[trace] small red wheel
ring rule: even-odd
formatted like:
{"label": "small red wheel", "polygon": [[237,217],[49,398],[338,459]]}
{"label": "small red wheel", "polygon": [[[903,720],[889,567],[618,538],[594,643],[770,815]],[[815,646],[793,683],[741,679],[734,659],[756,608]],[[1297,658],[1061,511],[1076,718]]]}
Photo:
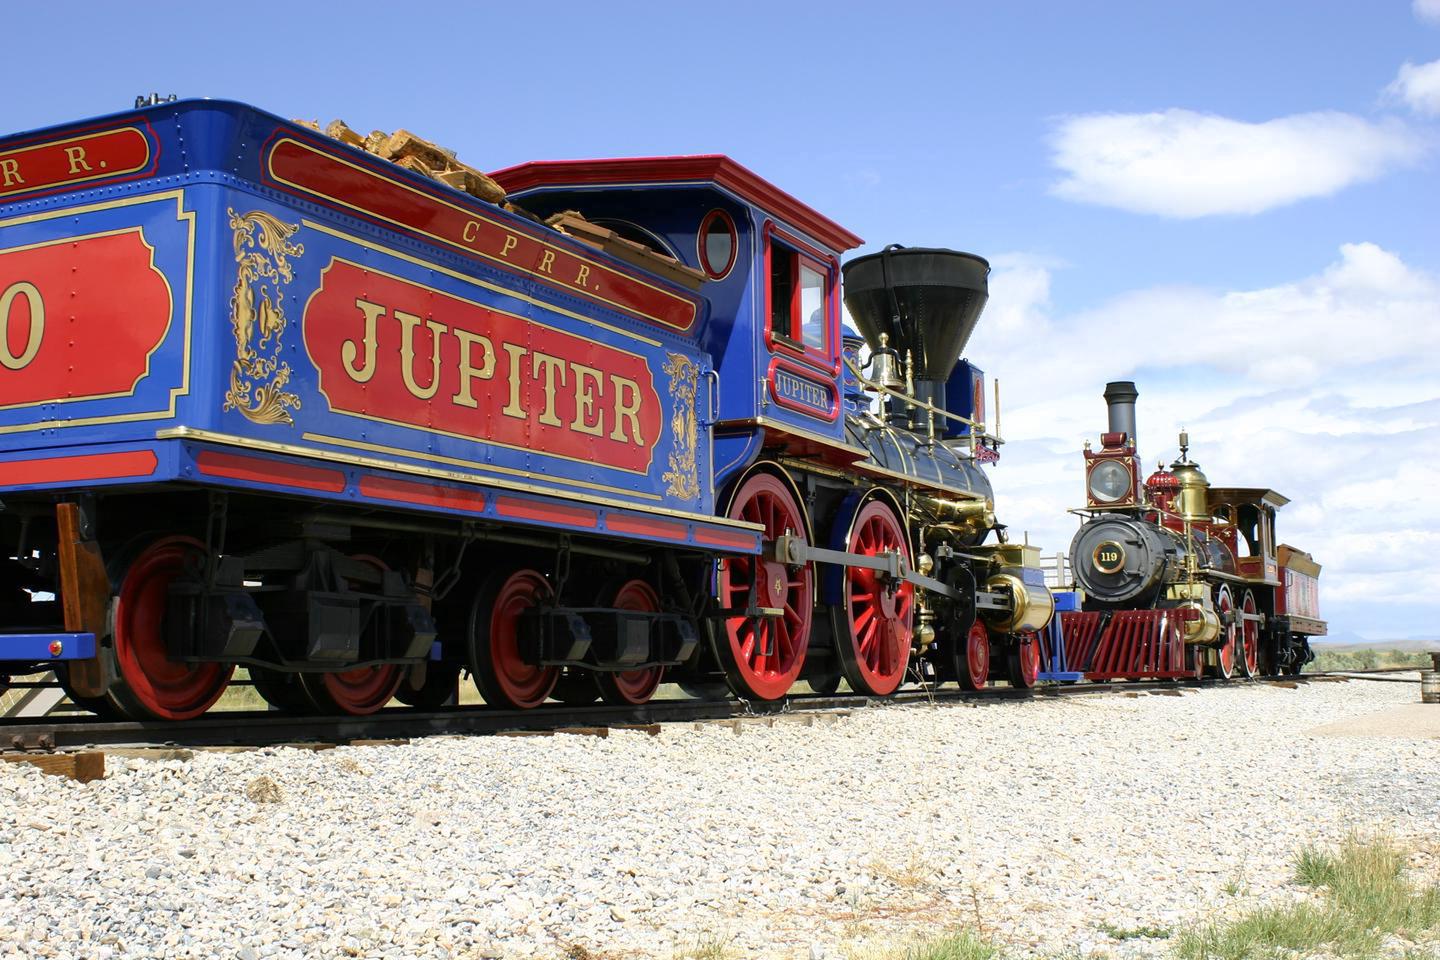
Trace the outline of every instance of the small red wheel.
{"label": "small red wheel", "polygon": [[988,633],[983,623],[977,619],[971,626],[965,639],[964,660],[955,664],[960,686],[967,690],[979,690],[984,688],[988,682],[990,663],[990,643]]}
{"label": "small red wheel", "polygon": [[1222,679],[1230,679],[1233,674],[1236,656],[1235,650],[1239,631],[1235,623],[1225,621],[1234,613],[1234,603],[1228,586],[1222,584],[1217,594],[1215,607],[1222,621],[1222,645],[1217,649],[1216,662],[1213,667],[1214,675]]}
{"label": "small red wheel", "polygon": [[[602,697],[606,703],[618,706],[632,706],[644,704],[652,698],[661,682],[665,668],[659,666],[623,672],[602,672],[597,674],[598,685]],[[651,586],[642,580],[635,579],[622,584],[610,605],[615,609],[650,612],[660,612],[659,597]]]}
{"label": "small red wheel", "polygon": [[[1252,678],[1258,675],[1260,671],[1259,659],[1260,651],[1259,625],[1255,620],[1243,619],[1238,625],[1239,664],[1244,675]],[[1252,591],[1247,589],[1242,597],[1241,612],[1245,615],[1253,615],[1257,613],[1257,605]]]}
{"label": "small red wheel", "polygon": [[403,678],[403,668],[397,664],[381,664],[346,671],[305,674],[302,681],[319,710],[359,716],[371,714],[381,709],[393,698]]}
{"label": "small red wheel", "polygon": [[115,610],[112,640],[118,675],[108,694],[116,708],[131,719],[187,720],[200,715],[219,699],[234,671],[233,664],[181,662],[170,658],[166,645],[163,626],[171,583],[188,572],[197,570],[204,559],[204,545],[189,536],[169,536],[151,543],[129,564],[121,583]]}
{"label": "small red wheel", "polygon": [[[813,610],[813,568],[809,563],[793,566],[760,557],[743,556],[727,558],[720,563],[716,579],[720,606],[732,609],[746,607],[753,586],[760,607],[782,610],[780,616],[753,617],[733,616],[726,619],[717,647],[728,681],[739,697],[761,700],[775,700],[785,696],[800,675],[808,648]],[[803,511],[785,483],[773,474],[761,472],[748,477],[734,493],[728,517],[761,524],[766,542],[786,534],[808,543]]]}
{"label": "small red wheel", "polygon": [[1033,688],[1037,684],[1040,670],[1040,639],[1037,633],[1031,632],[1015,637],[1013,649],[1007,654],[1007,669],[1009,681],[1012,687],[1027,689]]}
{"label": "small red wheel", "polygon": [[535,570],[520,569],[503,579],[496,578],[477,594],[469,619],[469,645],[472,671],[477,688],[487,703],[493,706],[527,709],[539,706],[549,697],[559,676],[559,667],[543,667],[526,663],[520,652],[520,619],[525,612],[551,596],[552,588],[544,576]]}
{"label": "small red wheel", "polygon": [[[317,711],[324,713],[335,713],[359,716],[368,715],[378,711],[393,699],[404,677],[405,668],[398,664],[382,664],[336,672],[308,672],[301,675],[301,683]],[[349,559],[366,563],[382,573],[389,568],[379,558],[369,555],[355,555]]]}
{"label": "small red wheel", "polygon": [[[861,567],[846,567],[843,573],[842,605],[832,610],[837,653],[845,678],[856,693],[878,696],[891,695],[904,682],[913,636],[913,585],[908,582],[888,583],[878,571]],[[903,528],[887,503],[874,499],[862,507],[852,523],[847,542],[849,552],[871,557],[898,551],[907,567],[911,557]]]}

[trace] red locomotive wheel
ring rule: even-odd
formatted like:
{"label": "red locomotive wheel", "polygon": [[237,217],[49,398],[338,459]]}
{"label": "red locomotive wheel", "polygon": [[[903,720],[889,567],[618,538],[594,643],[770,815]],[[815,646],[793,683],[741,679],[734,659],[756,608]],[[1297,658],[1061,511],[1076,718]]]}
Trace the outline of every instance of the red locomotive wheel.
{"label": "red locomotive wheel", "polygon": [[[809,563],[796,567],[758,557],[730,557],[720,563],[717,575],[717,594],[722,607],[745,609],[753,585],[759,607],[782,610],[779,616],[753,617],[733,616],[724,621],[724,635],[716,645],[730,686],[742,699],[775,700],[785,696],[800,674],[808,647],[813,611],[813,568]],[[767,542],[785,533],[808,543],[803,512],[784,482],[770,473],[755,473],[741,485],[733,497],[728,517],[762,524]]]}
{"label": "red locomotive wheel", "polygon": [[[905,581],[896,586],[888,585],[879,571],[858,567],[847,567],[844,572],[842,608],[834,610],[837,653],[846,680],[857,693],[879,696],[891,695],[904,681],[913,639],[913,585]],[[910,554],[903,530],[888,504],[874,499],[861,509],[852,524],[848,544],[849,552],[871,557],[898,551],[908,567]]]}
{"label": "red locomotive wheel", "polygon": [[479,592],[472,607],[469,622],[471,668],[477,688],[487,703],[493,706],[527,709],[539,706],[549,697],[559,676],[559,668],[537,666],[524,662],[519,649],[520,619],[524,612],[551,596],[552,588],[543,575],[531,569],[520,569],[502,580],[495,578]]}
{"label": "red locomotive wheel", "polygon": [[1215,675],[1222,679],[1230,679],[1234,671],[1238,630],[1235,623],[1225,623],[1226,619],[1234,613],[1234,603],[1228,586],[1222,585],[1219,589],[1216,599],[1216,609],[1222,619],[1222,644],[1216,651],[1216,663],[1213,668]]}
{"label": "red locomotive wheel", "polygon": [[1030,689],[1037,685],[1041,662],[1039,635],[1031,631],[1016,638],[1014,646],[1007,655],[1007,672],[1010,686],[1025,689]]}
{"label": "red locomotive wheel", "polygon": [[232,664],[207,663],[189,664],[171,659],[166,648],[163,626],[171,583],[204,560],[204,548],[199,541],[182,535],[159,539],[143,550],[130,564],[121,583],[114,615],[113,646],[118,676],[109,694],[116,708],[131,719],[188,720],[200,715],[219,699],[235,669]]}
{"label": "red locomotive wheel", "polygon": [[313,673],[304,675],[302,681],[319,710],[326,713],[333,712],[358,716],[371,714],[381,709],[393,699],[403,678],[403,667],[397,664],[384,664],[339,672]]}
{"label": "red locomotive wheel", "polygon": [[983,623],[977,619],[971,626],[966,638],[963,669],[958,669],[961,665],[957,664],[959,683],[964,690],[979,690],[984,688],[988,682],[990,663],[990,643],[988,633]]}
{"label": "red locomotive wheel", "polygon": [[[404,677],[405,668],[398,664],[383,664],[337,672],[310,672],[301,675],[301,684],[318,712],[362,716],[377,712],[393,699]],[[388,568],[379,558],[369,555],[357,555],[350,558],[368,564],[382,573]]]}
{"label": "red locomotive wheel", "polygon": [[[1244,619],[1238,625],[1238,639],[1239,664],[1244,676],[1253,678],[1259,674],[1260,644],[1259,625],[1255,620]],[[1253,615],[1257,613],[1257,607],[1253,592],[1247,588],[1242,598],[1241,609],[1242,614]]]}
{"label": "red locomotive wheel", "polygon": [[[664,667],[651,667],[631,671],[598,673],[597,677],[600,693],[606,703],[618,706],[634,706],[646,703],[653,697],[661,682],[664,672]],[[651,612],[660,612],[659,597],[651,586],[642,580],[635,579],[622,584],[610,605],[616,609]]]}

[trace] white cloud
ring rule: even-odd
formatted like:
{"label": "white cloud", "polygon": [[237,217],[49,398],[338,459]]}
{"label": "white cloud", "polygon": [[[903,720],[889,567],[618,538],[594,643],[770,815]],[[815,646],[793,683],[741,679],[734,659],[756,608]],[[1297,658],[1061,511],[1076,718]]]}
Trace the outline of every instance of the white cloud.
{"label": "white cloud", "polygon": [[1371,242],[1342,245],[1334,262],[1307,277],[1261,289],[1154,288],[1128,292],[1092,310],[1056,315],[1048,291],[1065,277],[1022,257],[995,257],[991,301],[966,353],[1004,384],[1002,432],[1010,439],[994,476],[999,517],[1050,554],[1067,549],[1077,523],[1058,508],[1083,503],[1081,444],[1105,429],[1104,382],[1134,378],[1138,388],[1138,441],[1146,472],[1175,456],[1175,436],[1182,425],[1190,430],[1194,456],[1215,484],[1273,487],[1294,500],[1280,515],[1280,539],[1312,552],[1323,565],[1322,602],[1334,628],[1378,638],[1424,634],[1440,617],[1440,567],[1423,560],[1440,548],[1440,499],[1433,495],[1433,465],[1440,457],[1440,280]]}
{"label": "white cloud", "polygon": [[1418,19],[1440,22],[1440,0],[1414,0],[1413,5],[1414,14]]}
{"label": "white cloud", "polygon": [[1192,218],[1218,214],[1252,214],[1308,198],[1330,195],[1352,184],[1376,178],[1389,169],[1412,162],[1420,153],[1419,143],[1397,122],[1374,123],[1348,114],[1332,112],[1307,113],[1254,123],[1178,109],[1142,114],[1094,114],[1063,118],[1053,138],[1054,164],[1067,175],[1051,191],[1066,199],[1177,218]]}
{"label": "white cloud", "polygon": [[[1440,115],[1440,60],[1416,66],[1408,62],[1402,65],[1395,80],[1386,89],[1386,94],[1405,103],[1408,107],[1417,113],[1429,115]],[[1435,1],[1440,7],[1440,0]]]}

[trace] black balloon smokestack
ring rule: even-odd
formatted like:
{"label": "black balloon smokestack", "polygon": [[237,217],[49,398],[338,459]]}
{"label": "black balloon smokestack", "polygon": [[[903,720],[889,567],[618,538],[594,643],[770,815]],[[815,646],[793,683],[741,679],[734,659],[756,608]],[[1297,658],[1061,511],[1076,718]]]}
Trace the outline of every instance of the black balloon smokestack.
{"label": "black balloon smokestack", "polygon": [[893,244],[882,252],[853,259],[843,265],[844,300],[850,314],[872,351],[880,348],[880,334],[887,334],[889,347],[895,350],[903,362],[908,350],[913,359],[916,398],[945,408],[945,386],[988,300],[988,261],[975,255],[939,248],[908,248]]}
{"label": "black balloon smokestack", "polygon": [[1135,402],[1138,397],[1138,391],[1132,381],[1107,382],[1104,394],[1108,410],[1108,432],[1126,434],[1131,445],[1136,445],[1136,429]]}

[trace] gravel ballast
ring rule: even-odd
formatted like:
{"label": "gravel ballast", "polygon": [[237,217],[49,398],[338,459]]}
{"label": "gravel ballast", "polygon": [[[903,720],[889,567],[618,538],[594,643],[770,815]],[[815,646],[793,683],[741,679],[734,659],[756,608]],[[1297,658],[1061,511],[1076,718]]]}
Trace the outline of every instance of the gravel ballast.
{"label": "gravel ballast", "polygon": [[1440,812],[1440,739],[1317,737],[1306,730],[1418,699],[1417,685],[1355,681],[1285,686],[1248,684],[1186,693],[866,709],[830,722],[665,727],[659,735],[433,738],[403,746],[194,754],[188,761],[111,758],[106,779],[81,785],[15,763],[0,766],[0,956],[113,958],[128,957],[657,957],[818,958],[964,925],[1022,955],[1080,951],[1127,956],[1163,954],[1164,940],[1114,939],[1106,930],[1178,927],[1288,894],[1292,859],[1303,843],[1335,841],[1357,828],[1432,847]]}

